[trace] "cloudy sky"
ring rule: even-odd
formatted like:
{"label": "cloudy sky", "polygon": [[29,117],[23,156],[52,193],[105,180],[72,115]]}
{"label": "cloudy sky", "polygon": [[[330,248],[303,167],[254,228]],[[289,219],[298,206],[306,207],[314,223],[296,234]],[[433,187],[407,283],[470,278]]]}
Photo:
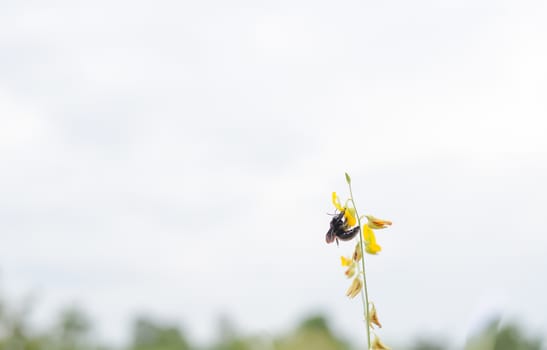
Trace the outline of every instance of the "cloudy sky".
{"label": "cloudy sky", "polygon": [[14,300],[33,293],[39,296],[37,312],[46,318],[67,303],[80,303],[97,322],[97,332],[106,339],[123,339],[129,318],[143,312],[180,323],[196,340],[211,337],[219,314],[229,315],[242,331],[272,335],[292,326],[297,318],[319,309],[330,314],[338,331],[356,341],[364,341],[358,301],[344,298],[346,284],[338,257],[351,251],[351,244],[325,245],[331,190],[347,196],[343,172],[351,173],[359,210],[395,221],[393,227],[377,234],[384,252],[369,259],[370,292],[380,312],[386,340],[436,332],[460,341],[484,318],[497,313],[521,320],[532,331],[547,333],[547,215],[547,4],[543,1],[455,0],[437,1],[160,1],[4,1],[0,3],[0,264],[2,292]]}

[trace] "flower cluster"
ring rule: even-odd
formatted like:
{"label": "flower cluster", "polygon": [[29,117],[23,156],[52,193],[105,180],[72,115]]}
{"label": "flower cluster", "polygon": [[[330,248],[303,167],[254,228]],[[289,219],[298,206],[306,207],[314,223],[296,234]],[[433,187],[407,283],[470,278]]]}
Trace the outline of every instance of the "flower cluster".
{"label": "flower cluster", "polygon": [[[365,260],[363,254],[367,253],[372,255],[376,255],[383,249],[377,242],[374,230],[383,229],[391,225],[391,221],[377,218],[371,215],[358,216],[353,197],[351,193],[351,178],[346,173],[346,180],[349,186],[351,196],[343,206],[336,192],[332,193],[332,203],[338,212],[331,221],[331,228],[327,234],[327,244],[335,240],[338,244],[338,239],[348,241],[358,236],[359,237],[351,256],[341,256],[341,263],[345,270],[345,274],[347,278],[353,278],[352,283],[345,293],[349,298],[353,298],[360,294],[362,296],[365,318],[367,325],[367,337],[370,350],[389,350],[390,348],[383,344],[373,330],[376,327],[381,328],[382,326],[379,320],[376,308],[374,303],[368,301],[368,295],[365,272]],[[370,340],[370,335],[371,331],[374,335],[372,343]],[[366,219],[366,223],[362,225],[360,221]]]}
{"label": "flower cluster", "polygon": [[[392,224],[392,222],[388,220],[379,219],[371,215],[365,215],[359,218],[359,223],[361,219],[366,218],[368,222],[362,226],[362,232],[365,245],[365,251],[370,254],[375,255],[382,250],[381,246],[377,244],[375,234],[373,229],[383,229]],[[354,207],[349,207],[348,204],[353,202],[349,198],[344,206],[340,205],[340,200],[336,192],[332,192],[332,202],[336,209],[343,214],[345,221],[345,229],[351,228],[357,224],[356,211]]]}

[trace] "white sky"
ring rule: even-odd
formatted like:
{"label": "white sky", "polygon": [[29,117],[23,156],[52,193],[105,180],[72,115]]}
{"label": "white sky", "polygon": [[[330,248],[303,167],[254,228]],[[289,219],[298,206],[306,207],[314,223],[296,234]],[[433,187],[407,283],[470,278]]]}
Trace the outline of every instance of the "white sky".
{"label": "white sky", "polygon": [[345,194],[344,170],[352,174],[357,202],[362,211],[394,220],[394,227],[377,235],[383,254],[369,259],[370,288],[384,324],[383,338],[400,339],[434,331],[461,340],[477,322],[495,312],[520,319],[533,330],[547,334],[547,239],[547,4],[543,1],[385,1],[381,2],[255,1],[146,2],[142,1],[58,1],[3,1],[0,5],[0,258],[2,289],[16,299],[31,291],[40,295],[39,311],[45,315],[72,301],[82,304],[96,320],[99,334],[110,340],[122,338],[129,318],[143,311],[179,322],[197,339],[208,339],[219,314],[229,314],[244,331],[274,334],[291,326],[297,318],[318,309],[329,313],[340,332],[360,342],[363,338],[358,300],[349,301],[343,296],[347,285],[338,262],[339,255],[349,253],[350,245],[328,246],[323,242],[329,219],[331,190]]}

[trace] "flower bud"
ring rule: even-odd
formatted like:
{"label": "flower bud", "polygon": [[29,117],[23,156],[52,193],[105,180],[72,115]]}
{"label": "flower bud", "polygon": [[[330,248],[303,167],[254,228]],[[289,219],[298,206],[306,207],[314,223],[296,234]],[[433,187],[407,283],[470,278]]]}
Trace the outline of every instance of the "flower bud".
{"label": "flower bud", "polygon": [[346,294],[349,298],[353,298],[358,295],[362,288],[362,282],[360,277],[359,276],[355,278],[354,279],[351,286],[350,287],[347,291]]}
{"label": "flower bud", "polygon": [[370,304],[369,311],[369,324],[371,328],[374,328],[373,324],[374,325],[379,326],[377,327],[382,328],[382,326],[380,322],[379,321],[378,316],[374,303],[371,302]]}
{"label": "flower bud", "polygon": [[391,348],[382,343],[380,339],[375,334],[375,337],[371,345],[371,350],[391,350]]}
{"label": "flower bud", "polygon": [[356,270],[354,265],[353,265],[349,267],[345,272],[346,277],[349,278],[353,277],[355,274]]}
{"label": "flower bud", "polygon": [[352,258],[354,262],[359,262],[362,257],[361,246],[360,248],[360,243],[357,243],[353,254]]}

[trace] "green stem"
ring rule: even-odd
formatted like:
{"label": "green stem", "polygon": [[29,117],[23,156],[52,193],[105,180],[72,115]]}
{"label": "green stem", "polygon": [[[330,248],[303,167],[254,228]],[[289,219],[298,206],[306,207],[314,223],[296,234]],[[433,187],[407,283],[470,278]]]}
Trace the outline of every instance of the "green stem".
{"label": "green stem", "polygon": [[[363,279],[363,288],[361,291],[361,295],[363,303],[365,319],[366,323],[367,339],[367,343],[368,345],[367,350],[369,350],[371,345],[370,333],[369,306],[367,283],[365,269],[365,264],[364,260],[365,254],[363,235],[362,230],[359,235],[360,246],[361,252],[361,264]],[[359,227],[362,228],[360,218],[357,211],[352,191],[351,183],[348,183],[350,194],[350,199],[355,210],[355,214],[357,218]]]}

